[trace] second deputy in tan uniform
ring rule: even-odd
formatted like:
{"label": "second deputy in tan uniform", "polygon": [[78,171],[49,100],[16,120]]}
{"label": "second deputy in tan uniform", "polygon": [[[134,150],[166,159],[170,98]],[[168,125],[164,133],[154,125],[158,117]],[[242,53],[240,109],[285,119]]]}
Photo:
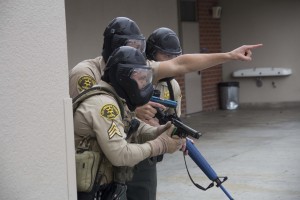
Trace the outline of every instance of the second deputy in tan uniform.
{"label": "second deputy in tan uniform", "polygon": [[[162,27],[157,29],[151,34],[147,40],[146,51],[147,59],[159,62],[167,61],[172,59],[182,54],[182,51],[179,39],[175,32],[167,27]],[[180,87],[177,81],[174,77],[167,77],[159,80],[157,83],[152,83],[155,85],[154,89],[158,90],[160,94],[160,98],[165,99],[172,100],[177,102],[177,106],[175,110],[171,108],[166,108],[164,113],[171,114],[176,113],[179,118],[181,114],[181,100],[182,96]]]}
{"label": "second deputy in tan uniform", "polygon": [[[112,55],[108,61],[100,87],[106,88],[107,94],[96,95],[88,98],[79,105],[74,115],[75,144],[77,147],[78,141],[87,136],[91,136],[97,140],[93,145],[94,150],[99,152],[106,159],[100,167],[101,180],[102,190],[95,193],[100,193],[105,200],[106,192],[112,182],[119,182],[123,185],[125,181],[130,179],[130,168],[146,158],[159,155],[165,153],[172,153],[182,148],[185,140],[179,139],[175,139],[170,137],[174,127],[169,124],[165,126],[153,127],[142,122],[136,131],[128,137],[126,124],[126,120],[134,118],[133,111],[135,107],[143,105],[149,101],[153,92],[153,87],[151,83],[152,77],[152,72],[151,68],[147,67],[146,62],[142,54],[134,48],[123,46],[116,50]],[[116,167],[123,167],[125,166],[130,167],[120,177],[116,172]],[[78,200],[87,200],[85,194],[78,193]],[[124,118],[121,114],[124,113]],[[123,106],[125,111],[123,112]]]}
{"label": "second deputy in tan uniform", "polygon": [[[156,200],[157,176],[156,163],[161,161],[163,159],[163,155],[159,155],[159,156],[146,159],[135,166],[134,171],[133,177],[132,181],[127,183],[128,189],[127,196],[129,200],[137,200],[141,199],[146,200]],[[172,59],[182,54],[182,52],[179,40],[175,32],[167,28],[163,27],[157,29],[151,33],[146,43],[146,54],[149,64],[153,61],[164,61]],[[179,117],[181,113],[181,92],[180,87],[178,83],[174,78],[170,77],[171,78],[165,78],[155,83],[154,91],[154,95],[163,99],[172,100],[177,102],[177,108],[164,108],[163,113],[167,115],[172,115]],[[146,123],[156,126],[161,125],[158,123],[165,123],[165,121],[161,122],[156,118],[145,119],[144,110],[145,107],[151,107],[155,112],[155,108],[151,102],[146,105],[137,108],[136,111],[137,117]]]}

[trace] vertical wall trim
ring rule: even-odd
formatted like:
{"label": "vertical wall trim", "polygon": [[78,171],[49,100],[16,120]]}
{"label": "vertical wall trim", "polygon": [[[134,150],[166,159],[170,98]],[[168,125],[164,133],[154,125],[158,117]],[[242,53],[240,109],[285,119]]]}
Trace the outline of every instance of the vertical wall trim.
{"label": "vertical wall trim", "polygon": [[72,99],[70,98],[64,98],[63,103],[64,101],[64,110],[65,130],[66,151],[66,158],[67,164],[66,162],[67,170],[67,181],[68,187],[67,185],[68,191],[68,200],[77,200],[77,188],[76,177],[75,156],[74,133],[73,120]]}

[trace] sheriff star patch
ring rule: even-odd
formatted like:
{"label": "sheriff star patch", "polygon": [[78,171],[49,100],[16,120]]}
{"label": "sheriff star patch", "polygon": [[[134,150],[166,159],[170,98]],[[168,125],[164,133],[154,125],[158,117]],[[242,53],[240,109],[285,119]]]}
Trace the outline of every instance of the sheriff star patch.
{"label": "sheriff star patch", "polygon": [[82,76],[78,81],[78,87],[79,91],[81,91],[91,88],[94,84],[95,86],[96,82],[94,78],[88,75],[84,76]]}
{"label": "sheriff star patch", "polygon": [[108,136],[110,140],[114,135],[118,135],[118,136],[122,137],[122,135],[119,129],[115,123],[114,121],[113,121],[110,127],[107,132],[108,132]]}
{"label": "sheriff star patch", "polygon": [[115,105],[111,104],[107,104],[103,106],[100,112],[101,116],[105,117],[105,118],[113,120],[114,119],[118,116],[120,112],[118,108]]}
{"label": "sheriff star patch", "polygon": [[169,99],[170,98],[170,94],[168,90],[164,92],[164,99]]}

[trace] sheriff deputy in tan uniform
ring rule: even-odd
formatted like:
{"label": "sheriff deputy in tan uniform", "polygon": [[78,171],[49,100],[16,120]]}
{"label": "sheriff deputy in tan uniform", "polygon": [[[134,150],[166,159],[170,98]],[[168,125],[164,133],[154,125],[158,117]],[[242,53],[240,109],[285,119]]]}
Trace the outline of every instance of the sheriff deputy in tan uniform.
{"label": "sheriff deputy in tan uniform", "polygon": [[[147,40],[146,47],[146,53],[147,59],[152,61],[161,62],[173,59],[182,54],[182,50],[180,44],[179,38],[174,31],[170,29],[165,27],[161,27],[153,31]],[[176,113],[179,118],[181,114],[181,102],[182,96],[180,87],[178,83],[174,77],[168,77],[159,80],[155,85],[155,89],[159,91],[160,95],[160,98],[170,100],[176,101],[177,105],[176,110],[169,108],[164,109],[165,113],[170,114]]]}
{"label": "sheriff deputy in tan uniform", "polygon": [[71,99],[75,97],[83,91],[92,87],[92,86],[101,82],[101,77],[105,68],[108,59],[112,52],[116,49],[121,46],[131,46],[136,48],[143,52],[145,51],[145,39],[136,23],[130,19],[125,17],[118,17],[113,19],[106,28],[103,34],[104,36],[104,42],[102,52],[102,56],[93,59],[85,60],[76,65],[69,73],[69,87]]}
{"label": "sheriff deputy in tan uniform", "polygon": [[[107,94],[96,95],[88,98],[81,103],[74,114],[75,145],[77,146],[79,141],[88,135],[96,139],[97,143],[93,145],[95,151],[100,151],[100,154],[105,158],[105,162],[100,167],[101,180],[100,182],[103,186],[100,191],[104,196],[106,192],[106,185],[112,183],[113,181],[122,183],[131,178],[127,173],[130,169],[126,170],[126,175],[120,178],[116,178],[114,167],[126,166],[131,167],[135,165],[146,158],[159,155],[165,153],[172,153],[182,148],[185,141],[179,138],[170,138],[171,134],[175,128],[169,124],[165,126],[153,127],[142,122],[134,133],[127,138],[126,127],[123,122],[123,118],[132,119],[135,107],[143,105],[149,101],[153,93],[152,78],[152,70],[146,64],[145,58],[140,51],[132,47],[124,46],[117,49],[112,55],[108,61],[100,86],[106,88]],[[85,199],[84,195],[78,194],[79,199]]]}

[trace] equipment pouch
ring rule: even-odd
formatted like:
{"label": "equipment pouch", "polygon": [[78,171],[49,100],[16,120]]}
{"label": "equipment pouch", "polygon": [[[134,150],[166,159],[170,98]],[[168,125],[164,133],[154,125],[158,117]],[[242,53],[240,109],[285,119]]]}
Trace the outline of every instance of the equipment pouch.
{"label": "equipment pouch", "polygon": [[77,187],[77,191],[80,192],[90,192],[93,188],[97,174],[99,168],[100,160],[100,154],[99,152],[89,151],[82,151],[84,152],[76,153],[76,171]]}

